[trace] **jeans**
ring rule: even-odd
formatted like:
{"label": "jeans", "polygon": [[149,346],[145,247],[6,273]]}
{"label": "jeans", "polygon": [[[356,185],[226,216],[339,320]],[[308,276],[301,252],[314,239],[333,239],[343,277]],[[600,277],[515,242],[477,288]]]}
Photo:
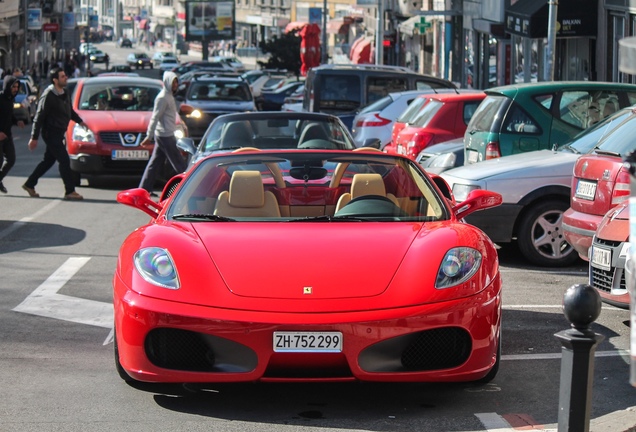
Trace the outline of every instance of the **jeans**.
{"label": "jeans", "polygon": [[8,173],[15,163],[16,159],[15,147],[11,136],[9,136],[4,140],[0,142],[0,183]]}
{"label": "jeans", "polygon": [[176,145],[176,138],[173,136],[166,137],[156,136],[154,150],[146,167],[140,183],[139,187],[145,189],[149,192],[153,191],[154,186],[157,176],[160,172],[167,158],[176,172],[181,173],[186,170],[187,164]]}
{"label": "jeans", "polygon": [[65,195],[75,192],[75,180],[70,165],[70,159],[65,146],[65,130],[55,129],[48,128],[47,132],[43,131],[42,137],[46,145],[46,148],[43,159],[36,167],[32,174],[28,178],[24,185],[30,188],[35,188],[39,178],[45,174],[57,161],[59,165],[59,171],[65,187]]}

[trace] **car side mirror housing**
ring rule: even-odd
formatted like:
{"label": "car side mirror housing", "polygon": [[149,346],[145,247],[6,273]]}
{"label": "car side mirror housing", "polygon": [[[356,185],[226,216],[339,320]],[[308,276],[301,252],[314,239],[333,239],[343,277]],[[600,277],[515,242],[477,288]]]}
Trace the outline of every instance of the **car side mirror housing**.
{"label": "car side mirror housing", "polygon": [[381,149],[381,140],[378,138],[369,138],[364,141],[363,147],[369,147],[379,149]]}

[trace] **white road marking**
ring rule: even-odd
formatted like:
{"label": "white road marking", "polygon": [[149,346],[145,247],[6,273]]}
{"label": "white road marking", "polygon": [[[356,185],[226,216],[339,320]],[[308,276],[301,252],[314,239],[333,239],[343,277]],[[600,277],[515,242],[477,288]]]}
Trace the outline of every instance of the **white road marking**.
{"label": "white road marking", "polygon": [[[515,310],[536,309],[562,309],[563,305],[547,305],[529,304],[527,305],[503,305],[502,308],[508,310]],[[629,314],[629,310],[620,308],[604,304],[602,306],[602,310],[623,311]]]}
{"label": "white road marking", "polygon": [[496,413],[476,413],[475,415],[480,421],[484,427],[486,431],[491,432],[514,432],[514,430],[507,421]]}
{"label": "white road marking", "polygon": [[27,223],[50,211],[50,210],[61,203],[61,200],[54,200],[30,216],[25,217],[20,220],[15,222],[5,229],[0,232],[0,240],[23,226]]}
{"label": "white road marking", "polygon": [[16,311],[46,317],[112,329],[113,325],[113,307],[111,303],[102,302],[63,295],[57,292],[91,259],[87,257],[71,257],[46,280],[37,288],[19,305],[12,310]]}

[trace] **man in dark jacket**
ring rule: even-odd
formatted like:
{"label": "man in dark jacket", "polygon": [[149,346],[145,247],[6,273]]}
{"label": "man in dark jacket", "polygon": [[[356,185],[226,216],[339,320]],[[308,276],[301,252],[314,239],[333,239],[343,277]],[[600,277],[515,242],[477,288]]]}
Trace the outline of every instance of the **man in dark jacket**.
{"label": "man in dark jacket", "polygon": [[52,84],[46,88],[40,97],[32,128],[31,139],[27,145],[32,152],[37,146],[39,136],[41,131],[46,147],[43,159],[38,165],[22,187],[32,197],[40,197],[34,189],[40,177],[46,173],[57,161],[59,165],[59,171],[65,186],[64,200],[83,200],[82,196],[75,191],[75,180],[70,165],[70,160],[65,145],[65,135],[68,125],[71,119],[86,129],[86,125],[72,107],[70,96],[65,90],[68,78],[63,69],[58,67],[50,70],[49,74]]}
{"label": "man in dark jacket", "polygon": [[16,156],[11,130],[13,125],[16,124],[23,129],[24,125],[23,121],[18,121],[14,114],[14,101],[19,89],[20,84],[18,79],[12,75],[6,75],[3,81],[3,90],[0,94],[0,192],[4,193],[8,192],[2,181],[15,164]]}

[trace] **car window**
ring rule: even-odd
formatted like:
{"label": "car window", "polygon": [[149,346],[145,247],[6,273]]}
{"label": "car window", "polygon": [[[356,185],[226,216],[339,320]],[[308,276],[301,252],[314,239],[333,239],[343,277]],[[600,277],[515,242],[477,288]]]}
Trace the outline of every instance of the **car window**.
{"label": "car window", "polygon": [[636,133],[636,114],[630,111],[630,115],[610,134],[605,136],[597,145],[596,149],[605,152],[613,153],[618,156],[624,156],[636,149],[636,141],[633,140]]}
{"label": "car window", "polygon": [[468,125],[468,130],[473,131],[497,131],[501,117],[506,108],[511,101],[510,99],[504,96],[494,95],[488,95],[479,105]]}
{"label": "car window", "polygon": [[480,101],[475,101],[473,102],[465,102],[463,108],[463,119],[465,124],[467,125],[470,121],[480,103]]}
{"label": "car window", "polygon": [[368,105],[361,110],[359,114],[363,114],[371,112],[381,111],[393,103],[393,99],[390,95],[385,97],[380,99],[375,102]]}
{"label": "car window", "polygon": [[604,119],[587,129],[578,134],[570,143],[560,146],[559,150],[579,153],[587,153],[595,147],[603,137],[609,134],[628,118],[632,116],[631,110],[621,110],[621,111]]}
{"label": "car window", "polygon": [[430,121],[434,118],[437,113],[441,109],[444,104],[437,100],[429,99],[428,103],[425,104],[415,116],[408,122],[414,126],[421,127],[426,127]]}
{"label": "car window", "polygon": [[408,90],[408,83],[406,78],[388,77],[381,76],[379,77],[369,76],[367,80],[367,103],[372,103],[386,96],[390,93],[404,91]]}
{"label": "car window", "polygon": [[531,133],[540,133],[541,130],[537,123],[520,105],[515,102],[514,101],[511,107],[507,114],[503,124],[502,130],[513,133],[527,134]]}
{"label": "car window", "polygon": [[[95,84],[86,83],[81,90],[79,105],[79,110],[98,110],[121,111],[152,111],[154,100],[161,90],[160,86],[136,85],[129,85],[107,84],[103,83]],[[147,100],[144,95],[148,96]]]}
{"label": "car window", "polygon": [[195,82],[190,88],[188,99],[202,101],[250,101],[251,97],[247,85],[242,82],[223,82],[212,81],[208,82]]}
{"label": "car window", "polygon": [[424,104],[429,100],[428,98],[418,97],[413,100],[399,117],[396,121],[403,123],[408,123],[419,111]]}
{"label": "car window", "polygon": [[355,109],[359,107],[361,103],[360,94],[360,90],[361,86],[360,77],[356,75],[329,75],[325,74],[320,76],[321,81],[320,92],[320,109]]}
{"label": "car window", "polygon": [[629,101],[629,105],[635,105],[636,103],[636,93],[629,92],[625,92],[625,93],[627,96]]}

